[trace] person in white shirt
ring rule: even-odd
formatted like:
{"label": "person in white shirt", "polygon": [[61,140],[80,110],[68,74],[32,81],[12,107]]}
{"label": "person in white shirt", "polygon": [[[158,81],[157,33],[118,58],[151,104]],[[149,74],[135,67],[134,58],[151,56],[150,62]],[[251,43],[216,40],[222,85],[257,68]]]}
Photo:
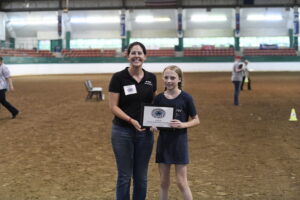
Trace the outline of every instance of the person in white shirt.
{"label": "person in white shirt", "polygon": [[2,56],[1,58],[0,56],[0,104],[2,104],[12,115],[12,119],[16,118],[16,117],[19,113],[19,111],[6,100],[6,93],[8,90],[13,91],[14,91],[14,88],[10,74],[10,72],[6,65],[4,65]]}
{"label": "person in white shirt", "polygon": [[231,79],[234,86],[234,105],[238,106],[239,104],[239,96],[241,85],[241,83],[243,78],[244,68],[244,63],[241,62],[241,57],[236,57],[236,59],[233,67],[232,74],[232,75]]}

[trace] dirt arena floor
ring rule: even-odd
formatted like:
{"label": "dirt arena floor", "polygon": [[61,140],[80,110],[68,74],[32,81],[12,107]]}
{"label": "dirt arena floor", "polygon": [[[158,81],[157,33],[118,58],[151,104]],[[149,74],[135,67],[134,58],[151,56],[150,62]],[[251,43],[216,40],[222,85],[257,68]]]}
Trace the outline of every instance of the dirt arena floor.
{"label": "dirt arena floor", "polygon": [[[230,73],[185,73],[185,90],[194,96],[202,124],[189,131],[189,142],[191,162],[188,167],[189,182],[195,200],[300,200],[300,122],[289,122],[291,110],[294,106],[299,119],[300,115],[300,72],[261,72],[252,73],[253,91],[242,91],[240,96],[241,106],[233,106],[233,86],[230,80]],[[113,200],[115,192],[116,169],[110,141],[111,121],[112,117],[107,101],[85,101],[86,92],[83,80],[92,79],[95,86],[102,86],[107,98],[107,89],[111,74],[106,75],[80,75],[26,76],[14,78],[15,93],[8,93],[8,100],[22,111],[15,121],[10,119],[10,114],[1,106],[0,111],[0,200]],[[149,177],[148,200],[158,199],[159,175],[154,159],[155,151],[154,147],[149,169]],[[173,177],[170,192],[170,200],[182,200]],[[159,82],[159,91],[162,91],[161,74],[157,74]]]}

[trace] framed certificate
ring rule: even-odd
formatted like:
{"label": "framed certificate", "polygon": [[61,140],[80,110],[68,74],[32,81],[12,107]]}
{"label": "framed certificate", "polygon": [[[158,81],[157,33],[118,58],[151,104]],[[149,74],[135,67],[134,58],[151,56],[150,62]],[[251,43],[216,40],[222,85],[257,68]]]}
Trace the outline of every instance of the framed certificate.
{"label": "framed certificate", "polygon": [[142,126],[145,127],[152,127],[150,126],[161,128],[169,128],[170,126],[170,121],[174,119],[174,107],[165,107],[148,105],[144,105],[142,108],[142,120],[141,118]]}

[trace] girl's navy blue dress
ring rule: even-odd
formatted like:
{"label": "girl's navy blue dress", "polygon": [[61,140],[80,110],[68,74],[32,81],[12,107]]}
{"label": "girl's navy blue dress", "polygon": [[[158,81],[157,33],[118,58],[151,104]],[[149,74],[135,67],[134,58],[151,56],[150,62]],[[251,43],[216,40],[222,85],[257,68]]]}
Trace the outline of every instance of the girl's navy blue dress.
{"label": "girl's navy blue dress", "polygon": [[[169,129],[161,129],[159,135],[157,144],[156,159],[156,163],[173,164],[189,164],[188,141],[187,129],[177,129],[171,128]],[[173,106],[175,109],[175,116],[174,118],[179,120],[182,122],[187,122],[190,116],[193,117],[197,115],[197,113],[192,96],[182,90],[181,92],[176,98],[172,99],[167,99],[162,92],[154,98],[154,106]]]}

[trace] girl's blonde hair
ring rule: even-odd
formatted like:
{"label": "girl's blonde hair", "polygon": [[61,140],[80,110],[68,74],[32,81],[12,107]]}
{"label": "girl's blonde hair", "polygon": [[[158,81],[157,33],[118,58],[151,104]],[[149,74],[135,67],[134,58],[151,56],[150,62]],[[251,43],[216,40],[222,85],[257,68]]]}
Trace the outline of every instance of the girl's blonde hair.
{"label": "girl's blonde hair", "polygon": [[178,83],[178,88],[181,89],[183,88],[183,73],[182,71],[178,66],[174,65],[169,65],[171,66],[167,66],[163,71],[163,73],[168,69],[173,71],[177,73],[178,76],[181,81],[179,82]]}

